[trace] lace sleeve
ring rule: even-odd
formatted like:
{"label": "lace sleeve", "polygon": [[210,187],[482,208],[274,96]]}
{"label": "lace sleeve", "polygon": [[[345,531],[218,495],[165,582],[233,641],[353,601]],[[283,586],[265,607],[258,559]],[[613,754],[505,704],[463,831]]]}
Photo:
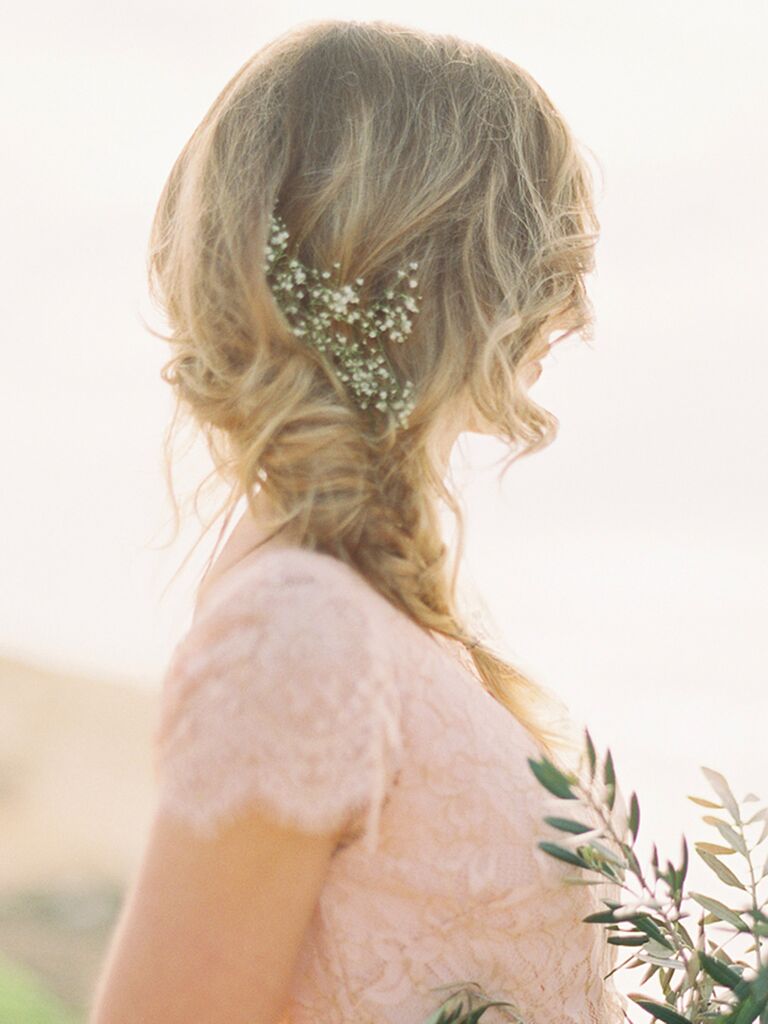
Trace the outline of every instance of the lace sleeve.
{"label": "lace sleeve", "polygon": [[399,693],[384,644],[377,638],[374,620],[344,579],[320,579],[317,570],[303,570],[278,579],[240,579],[202,616],[197,618],[175,650],[163,682],[159,719],[153,735],[153,764],[160,806],[209,836],[246,806],[256,805],[282,823],[311,832],[335,832],[342,838],[363,834],[370,849],[375,847],[381,806],[400,764],[402,744]]}

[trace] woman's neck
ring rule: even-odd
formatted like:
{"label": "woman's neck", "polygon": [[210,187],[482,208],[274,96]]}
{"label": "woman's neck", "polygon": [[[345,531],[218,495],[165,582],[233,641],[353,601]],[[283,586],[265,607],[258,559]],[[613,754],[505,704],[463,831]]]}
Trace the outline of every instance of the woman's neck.
{"label": "woman's neck", "polygon": [[295,536],[285,527],[274,536],[270,536],[274,530],[273,520],[266,514],[266,503],[258,499],[264,495],[260,492],[255,502],[259,508],[259,516],[255,518],[249,506],[246,508],[198,586],[196,594],[195,609],[199,607],[203,598],[217,581],[236,566],[242,566],[251,558],[257,558],[261,552],[281,548],[294,548],[300,546]]}

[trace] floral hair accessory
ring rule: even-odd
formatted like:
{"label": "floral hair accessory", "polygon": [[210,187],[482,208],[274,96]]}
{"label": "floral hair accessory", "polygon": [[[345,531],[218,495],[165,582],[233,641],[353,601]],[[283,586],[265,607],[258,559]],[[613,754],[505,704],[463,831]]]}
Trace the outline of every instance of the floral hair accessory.
{"label": "floral hair accessory", "polygon": [[[413,328],[408,312],[417,313],[419,308],[409,289],[416,289],[418,281],[409,272],[416,271],[418,262],[409,262],[408,271],[398,270],[398,281],[408,278],[406,291],[398,292],[391,288],[386,290],[383,298],[361,306],[359,295],[352,285],[326,284],[332,273],[306,266],[287,252],[288,229],[281,217],[273,212],[264,270],[272,279],[270,288],[292,326],[293,332],[321,352],[329,351],[338,369],[340,379],[347,385],[358,405],[364,410],[371,405],[381,411],[393,411],[401,427],[408,427],[408,417],[414,406],[413,383],[407,380],[401,388],[391,363],[378,340],[385,332],[391,341],[402,343]],[[333,329],[334,323],[359,324],[361,340],[346,337]],[[354,284],[362,285],[365,278],[357,277]],[[338,261],[333,264],[334,271],[341,267]]]}

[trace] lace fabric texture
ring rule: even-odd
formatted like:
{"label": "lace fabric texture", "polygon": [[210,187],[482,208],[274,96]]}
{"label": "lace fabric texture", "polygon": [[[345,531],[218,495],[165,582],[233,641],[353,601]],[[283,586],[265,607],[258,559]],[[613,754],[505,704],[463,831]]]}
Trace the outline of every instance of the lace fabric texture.
{"label": "lace fabric texture", "polygon": [[562,813],[562,803],[542,789],[526,760],[541,755],[528,731],[483,688],[464,647],[424,631],[382,597],[355,570],[327,554],[299,549],[276,549],[222,578],[174,651],[163,682],[153,753],[159,805],[208,836],[251,804],[309,832],[333,831],[339,840],[297,961],[286,1024],[420,1024],[457,986],[475,980],[488,998],[512,1002],[516,1010],[493,1006],[482,1017],[489,1024],[519,1020],[527,1024],[616,1024],[626,1019],[627,1000],[605,976],[615,966],[615,947],[606,944],[603,927],[581,920],[619,892],[615,886],[567,886],[562,877],[579,872],[538,849],[537,840],[557,838],[542,817]]}

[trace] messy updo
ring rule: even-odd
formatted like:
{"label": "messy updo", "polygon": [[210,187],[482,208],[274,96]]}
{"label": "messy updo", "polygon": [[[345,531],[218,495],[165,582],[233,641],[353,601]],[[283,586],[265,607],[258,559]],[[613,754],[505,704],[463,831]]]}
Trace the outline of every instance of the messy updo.
{"label": "messy updo", "polygon": [[[544,715],[555,696],[511,665],[462,621],[456,584],[463,547],[462,511],[435,461],[432,439],[448,416],[478,424],[510,445],[502,476],[516,459],[546,447],[556,436],[557,418],[530,399],[520,371],[540,354],[541,340],[553,329],[591,337],[592,309],[584,287],[598,233],[589,167],[563,119],[541,87],[514,62],[473,42],[380,21],[321,20],[297,25],[255,53],[223,88],[179,154],[162,191],[152,226],[149,260],[150,292],[167,317],[172,355],[160,373],[176,395],[176,414],[166,436],[166,463],[180,411],[202,432],[215,466],[212,477],[227,484],[224,526],[242,497],[250,504],[260,489],[305,546],[346,561],[417,624],[466,644],[487,690],[519,719],[551,757],[575,747]],[[411,260],[418,261],[421,304],[407,343],[389,345],[388,356],[400,379],[414,381],[416,404],[404,431],[390,414],[369,415],[355,405],[328,361],[294,334],[265,280],[263,261],[271,211],[279,205],[303,264],[326,268],[339,260],[341,280],[363,276],[362,302]],[[456,559],[451,565],[438,518],[442,499],[457,521]]]}

